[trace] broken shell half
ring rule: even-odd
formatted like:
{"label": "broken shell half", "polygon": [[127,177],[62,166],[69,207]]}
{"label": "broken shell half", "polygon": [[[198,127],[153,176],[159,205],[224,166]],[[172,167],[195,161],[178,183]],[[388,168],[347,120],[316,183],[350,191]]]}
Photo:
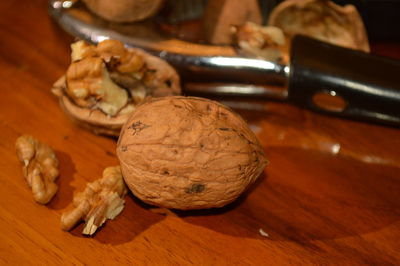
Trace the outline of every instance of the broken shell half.
{"label": "broken shell half", "polygon": [[281,28],[285,34],[291,37],[297,34],[302,34],[343,47],[369,52],[370,49],[366,30],[361,17],[356,8],[352,5],[339,6],[331,1],[323,0],[286,0],[274,8],[270,15],[268,25]]}
{"label": "broken shell half", "polygon": [[[180,79],[175,69],[162,59],[151,55],[137,48],[128,48],[143,58],[146,69],[151,72],[151,82],[146,82],[151,86],[137,89],[126,89],[130,94],[129,100],[126,105],[113,115],[104,111],[101,107],[95,108],[88,106],[84,106],[80,105],[68,94],[66,77],[62,76],[59,80],[54,83],[52,90],[53,94],[57,96],[62,109],[70,119],[79,125],[97,134],[113,136],[118,136],[123,125],[137,105],[147,97],[157,97],[177,95],[181,95]],[[113,81],[122,87],[126,83],[130,83],[124,79],[124,75],[112,75]],[[161,86],[161,84],[167,84],[167,86]]]}

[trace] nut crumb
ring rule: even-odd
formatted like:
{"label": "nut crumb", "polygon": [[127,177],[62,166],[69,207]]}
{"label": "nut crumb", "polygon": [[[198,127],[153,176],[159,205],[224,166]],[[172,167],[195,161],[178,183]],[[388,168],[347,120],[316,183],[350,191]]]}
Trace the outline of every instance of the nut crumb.
{"label": "nut crumb", "polygon": [[264,237],[269,237],[269,234],[265,232],[261,227],[259,230],[260,235]]}
{"label": "nut crumb", "polygon": [[59,173],[58,167],[59,163],[55,153],[49,146],[39,141],[28,135],[22,135],[16,141],[17,156],[23,165],[23,174],[29,186],[32,190],[33,197],[35,201],[41,204],[46,204],[53,198],[59,188],[55,183],[55,179],[58,177]]}
{"label": "nut crumb", "polygon": [[74,208],[71,210],[63,213],[61,219],[61,228],[66,231],[71,230],[79,221],[84,220],[85,224],[83,231],[83,234],[88,235],[93,235],[98,228],[108,219],[113,219],[124,209],[124,202],[123,198],[128,192],[123,179],[119,165],[114,167],[109,167],[104,170],[102,178],[88,184],[83,192],[77,193],[74,197],[72,204]]}

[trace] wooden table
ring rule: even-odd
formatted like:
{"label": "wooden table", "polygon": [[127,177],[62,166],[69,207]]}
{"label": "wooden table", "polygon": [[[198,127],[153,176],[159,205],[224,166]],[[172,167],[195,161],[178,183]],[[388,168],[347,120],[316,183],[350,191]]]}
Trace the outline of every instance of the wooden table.
{"label": "wooden table", "polygon": [[[94,135],[70,122],[60,109],[56,99],[50,92],[51,85],[66,69],[69,63],[69,44],[73,39],[54,24],[47,14],[47,0],[27,1],[8,0],[0,2],[0,133],[0,263],[5,264],[83,264],[218,265],[321,264],[364,264],[383,265],[400,264],[400,130],[327,117],[280,103],[264,102],[262,110],[241,112],[257,135],[265,148],[270,163],[251,191],[229,206],[215,210],[179,212],[177,217],[156,214],[130,194],[126,199],[126,207],[120,216],[109,222],[92,238],[81,236],[82,224],[69,233],[60,230],[60,215],[71,201],[74,192],[82,190],[87,182],[98,179],[105,167],[118,164],[115,154],[116,143],[114,139]],[[15,139],[22,134],[30,134],[49,144],[55,149],[60,162],[59,192],[49,205],[44,206],[35,203],[23,177],[14,149]],[[374,53],[400,58],[400,44],[375,44]],[[260,235],[260,229],[269,235]]]}

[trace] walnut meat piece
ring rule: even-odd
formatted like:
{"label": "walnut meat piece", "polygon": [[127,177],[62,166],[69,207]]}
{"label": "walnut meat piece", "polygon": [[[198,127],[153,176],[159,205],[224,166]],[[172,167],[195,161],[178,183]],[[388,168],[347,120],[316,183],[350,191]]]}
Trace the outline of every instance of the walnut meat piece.
{"label": "walnut meat piece", "polygon": [[272,26],[262,26],[252,22],[248,22],[243,25],[239,26],[233,28],[233,32],[235,33],[237,45],[242,53],[247,56],[263,58],[263,59],[275,61],[285,61],[287,54],[285,42],[286,43],[285,37],[283,31],[279,28]]}
{"label": "walnut meat piece", "polygon": [[292,36],[296,34],[301,34],[316,38],[333,44],[362,51],[369,52],[370,49],[366,32],[362,19],[356,8],[352,5],[341,6],[337,5],[331,1],[323,0],[286,0],[274,8],[270,15],[268,25],[281,28],[287,35]]}
{"label": "walnut meat piece", "polygon": [[57,192],[58,187],[55,183],[55,179],[58,177],[59,173],[58,167],[59,163],[54,151],[47,145],[38,141],[31,136],[23,135],[16,140],[16,147],[17,155],[23,166],[23,174],[29,186],[32,190],[32,194],[35,201],[41,204],[45,204],[49,202]]}
{"label": "walnut meat piece", "polygon": [[90,235],[94,234],[97,229],[108,219],[113,219],[124,209],[124,202],[123,198],[126,194],[127,190],[121,174],[120,166],[106,168],[103,172],[103,176],[102,178],[91,183],[88,183],[84,191],[75,195],[72,203],[73,209],[62,214],[61,221],[61,228],[67,231],[72,229],[79,221],[84,220],[85,224],[83,231],[83,234]]}
{"label": "walnut meat piece", "polygon": [[80,106],[85,107],[97,107],[105,113],[112,116],[116,115],[128,102],[128,95],[127,91],[118,86],[112,81],[108,72],[102,59],[98,57],[89,57],[79,61],[73,62],[68,69],[66,75],[66,80],[68,85],[66,91],[69,96]]}
{"label": "walnut meat piece", "polygon": [[114,60],[114,66],[118,72],[122,73],[126,73],[137,74],[143,68],[145,63],[143,57],[133,49],[126,49],[122,43],[116,40],[106,40],[99,43],[96,49],[97,54],[103,58],[107,62]]}
{"label": "walnut meat piece", "polygon": [[64,112],[76,123],[98,134],[118,136],[121,128],[129,115],[145,98],[150,96],[157,97],[175,95],[179,95],[181,91],[179,77],[175,70],[166,62],[139,49],[127,48],[120,42],[115,40],[106,40],[96,45],[91,45],[83,41],[79,41],[71,45],[71,64],[68,69],[65,76],[61,77],[53,86],[52,91],[59,99],[60,105]]}
{"label": "walnut meat piece", "polygon": [[233,26],[241,25],[248,21],[261,24],[262,20],[261,12],[259,6],[258,1],[254,0],[214,0],[212,1],[208,1],[205,9],[203,21],[203,29],[206,40],[212,44],[225,45],[229,45],[233,43],[233,36],[230,29]]}
{"label": "walnut meat piece", "polygon": [[96,53],[95,49],[93,46],[82,40],[76,42],[71,44],[71,58],[72,62],[78,61],[83,59],[87,57],[94,56]]}
{"label": "walnut meat piece", "polygon": [[133,193],[144,202],[165,208],[186,209],[195,209],[221,207],[233,201],[254,182],[263,170],[266,163],[263,150],[254,134],[243,119],[226,107],[216,102],[201,98],[176,96],[172,97],[154,98],[141,105],[134,111],[122,130],[118,143],[117,152],[125,182]]}

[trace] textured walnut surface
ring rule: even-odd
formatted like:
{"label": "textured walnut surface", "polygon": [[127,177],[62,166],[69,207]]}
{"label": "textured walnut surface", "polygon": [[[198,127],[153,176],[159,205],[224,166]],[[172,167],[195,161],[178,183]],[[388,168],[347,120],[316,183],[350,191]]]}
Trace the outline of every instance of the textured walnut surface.
{"label": "textured walnut surface", "polygon": [[144,201],[162,207],[182,209],[194,209],[216,207],[220,207],[235,200],[247,187],[255,181],[263,169],[266,162],[262,148],[253,133],[242,118],[217,102],[199,98],[177,96],[154,99],[138,107],[129,119],[122,130],[118,145],[117,151],[125,181],[134,194]]}
{"label": "textured walnut surface", "polygon": [[118,22],[130,22],[142,20],[154,15],[161,9],[163,5],[165,0],[115,0],[111,1],[107,0],[83,0],[87,6],[92,12],[101,17],[107,20]]}

